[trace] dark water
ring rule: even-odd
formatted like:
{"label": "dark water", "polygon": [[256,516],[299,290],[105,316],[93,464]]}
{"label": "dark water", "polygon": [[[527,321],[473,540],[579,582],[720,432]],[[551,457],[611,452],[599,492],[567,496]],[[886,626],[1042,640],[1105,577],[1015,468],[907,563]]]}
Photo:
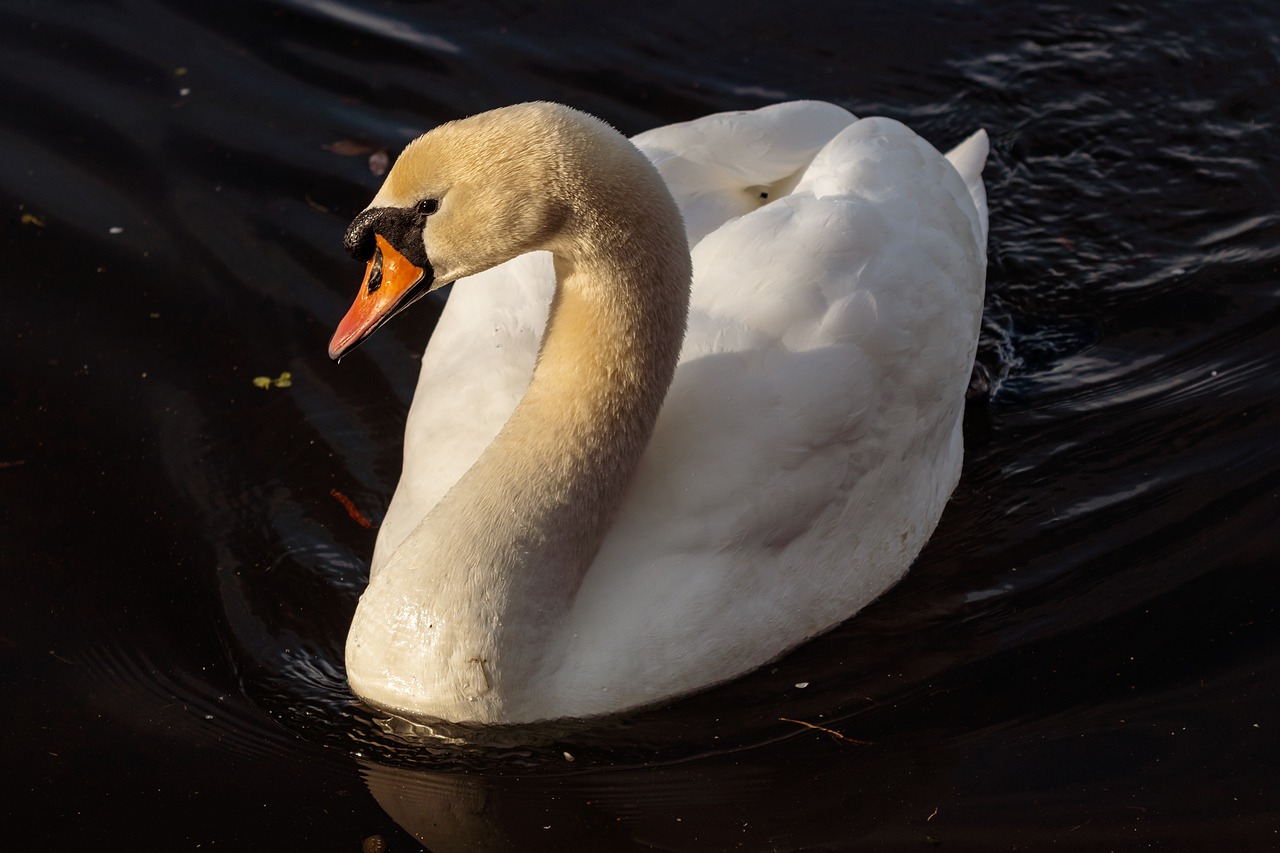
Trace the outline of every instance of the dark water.
{"label": "dark water", "polygon": [[[97,850],[109,840],[137,850],[357,851],[374,834],[392,851],[437,850],[1280,849],[1280,546],[1280,13],[1273,4],[815,3],[648,4],[625,14],[587,3],[360,3],[337,0],[202,3],[2,1],[0,11],[0,198],[4,203],[0,394],[0,670],[4,691],[0,845],[13,850]],[[396,485],[402,422],[438,303],[400,318],[338,367],[324,349],[361,273],[340,251],[340,233],[378,185],[369,158],[444,120],[522,99],[556,99],[597,113],[628,133],[710,112],[798,97],[830,99],[860,114],[890,114],[945,148],[981,125],[990,131],[991,265],[976,395],[968,408],[966,473],[934,538],[905,581],[846,625],[752,676],[662,709],[469,746],[395,729],[354,705],[344,686],[341,649],[374,540],[339,498],[376,523]],[[859,745],[780,718],[837,729]]]}

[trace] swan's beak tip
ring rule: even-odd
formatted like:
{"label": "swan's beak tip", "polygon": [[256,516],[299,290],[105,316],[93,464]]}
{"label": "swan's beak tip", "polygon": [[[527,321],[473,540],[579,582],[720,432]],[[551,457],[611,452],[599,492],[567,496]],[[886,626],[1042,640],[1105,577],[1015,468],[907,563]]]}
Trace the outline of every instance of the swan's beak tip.
{"label": "swan's beak tip", "polygon": [[372,324],[356,310],[356,306],[343,319],[334,333],[329,343],[327,352],[330,359],[336,363],[346,354],[360,343],[372,330]]}

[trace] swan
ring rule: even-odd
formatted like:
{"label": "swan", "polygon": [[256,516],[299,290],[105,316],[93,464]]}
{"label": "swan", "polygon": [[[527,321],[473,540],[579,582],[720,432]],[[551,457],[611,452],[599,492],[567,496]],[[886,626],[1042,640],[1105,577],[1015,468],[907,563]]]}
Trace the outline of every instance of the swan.
{"label": "swan", "polygon": [[654,129],[629,140],[595,117],[549,102],[510,106],[438,126],[409,144],[343,240],[348,252],[368,265],[358,296],[334,333],[328,352],[336,361],[407,305],[431,290],[456,282],[427,350],[406,427],[403,473],[377,538],[368,585],[359,600],[346,645],[346,673],[353,692],[368,704],[406,717],[481,724],[514,724],[615,713],[687,694],[746,673],[851,616],[901,577],[931,534],[960,475],[961,418],[979,332],[985,283],[987,214],[981,173],[988,142],[981,129],[945,157],[896,120],[855,117],[831,103],[793,102]]}

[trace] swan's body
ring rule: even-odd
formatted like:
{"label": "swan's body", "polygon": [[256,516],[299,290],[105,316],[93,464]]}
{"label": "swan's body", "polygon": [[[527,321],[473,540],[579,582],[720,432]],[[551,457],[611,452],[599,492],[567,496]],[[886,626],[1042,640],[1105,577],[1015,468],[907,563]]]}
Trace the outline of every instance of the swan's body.
{"label": "swan's body", "polygon": [[[896,121],[855,118],[832,105],[802,102],[657,129],[634,140],[658,171],[618,134],[580,113],[548,104],[516,106],[438,128],[408,148],[347,241],[369,257],[370,234],[389,215],[395,250],[431,261],[438,285],[462,276],[430,341],[406,431],[404,473],[380,532],[371,574],[347,640],[347,671],[353,690],[371,703],[410,715],[497,724],[600,714],[655,702],[740,675],[852,615],[902,576],[933,530],[961,471],[961,414],[982,312],[987,212],[980,177],[987,144],[981,131],[946,158]],[[335,338],[335,354],[352,346],[401,305],[391,305]],[[401,215],[429,195],[439,210],[408,221]],[[693,247],[691,296],[689,260],[677,204]]]}

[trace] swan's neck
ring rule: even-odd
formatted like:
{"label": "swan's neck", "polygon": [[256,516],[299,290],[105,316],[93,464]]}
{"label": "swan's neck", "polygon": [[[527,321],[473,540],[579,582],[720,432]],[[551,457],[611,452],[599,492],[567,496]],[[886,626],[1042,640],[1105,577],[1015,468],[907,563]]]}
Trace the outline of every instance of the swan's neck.
{"label": "swan's neck", "polygon": [[569,598],[592,560],[649,437],[673,373],[684,330],[686,303],[671,304],[662,282],[638,280],[634,271],[617,265],[560,257],[556,261],[558,284],[538,362],[526,394],[497,438],[433,513],[471,531],[471,542],[463,548],[495,566],[513,562],[526,584],[554,586],[561,600]]}
{"label": "swan's neck", "polygon": [[651,433],[677,362],[687,318],[691,266],[679,216],[668,196],[664,201],[670,208],[636,228],[634,208],[618,212],[617,223],[595,208],[592,229],[556,254],[557,287],[535,372],[525,396],[493,443],[424,520],[414,538],[429,544],[430,552],[415,557],[432,567],[420,594],[434,600],[430,609],[451,621],[454,662],[483,662],[467,681],[477,691],[506,702],[538,673],[553,673],[558,665],[556,631],[602,541]]}

